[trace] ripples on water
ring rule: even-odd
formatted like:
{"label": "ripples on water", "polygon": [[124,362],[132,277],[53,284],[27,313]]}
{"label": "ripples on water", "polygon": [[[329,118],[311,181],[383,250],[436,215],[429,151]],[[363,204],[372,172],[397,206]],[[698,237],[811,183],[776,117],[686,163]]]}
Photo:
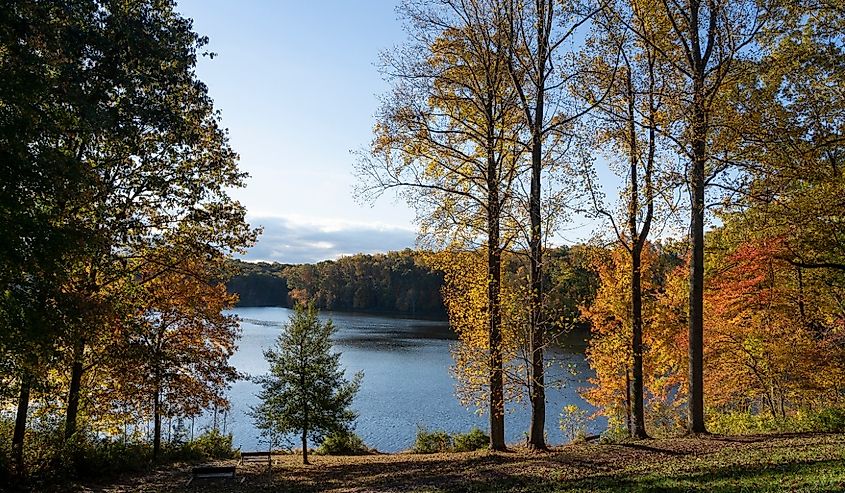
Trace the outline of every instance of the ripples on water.
{"label": "ripples on water", "polygon": [[[444,322],[394,318],[355,314],[323,312],[321,319],[331,318],[336,326],[335,350],[342,352],[341,362],[349,375],[361,369],[365,374],[362,386],[352,406],[359,414],[356,431],[368,445],[381,451],[394,452],[410,448],[418,426],[455,432],[466,432],[474,425],[487,430],[487,418],[461,406],[455,396],[455,381],[449,372],[452,361],[449,348],[456,343],[455,335]],[[233,309],[241,319],[242,337],[232,363],[240,372],[253,376],[263,375],[269,369],[262,352],[274,344],[282,324],[286,323],[291,310],[277,307]],[[547,389],[547,432],[550,443],[559,443],[564,440],[558,426],[558,416],[563,405],[573,402],[584,408],[591,409],[577,394],[577,388],[583,386],[590,371],[583,358],[583,340],[576,347],[555,352],[555,357],[565,366],[571,365],[577,372],[576,376],[569,375],[564,389]],[[234,435],[234,444],[245,450],[266,447],[247,412],[257,403],[258,385],[248,380],[235,383],[230,392],[232,408],[227,417],[227,427]],[[529,411],[524,405],[511,406],[506,417],[506,438],[509,443],[522,442],[529,423]],[[604,422],[595,422],[592,432],[603,428]]]}

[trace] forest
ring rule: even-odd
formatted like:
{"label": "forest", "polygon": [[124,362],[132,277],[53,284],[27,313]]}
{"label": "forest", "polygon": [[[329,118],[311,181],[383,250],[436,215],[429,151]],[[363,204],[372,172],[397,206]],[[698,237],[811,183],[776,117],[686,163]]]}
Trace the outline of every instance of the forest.
{"label": "forest", "polygon": [[385,313],[441,318],[446,317],[440,296],[441,276],[420,264],[416,254],[410,250],[371,255],[360,254],[312,264],[287,265],[263,262],[253,263],[239,261],[233,262],[233,269],[238,273],[227,281],[227,288],[239,297],[238,306],[273,306],[292,307],[299,303],[313,301],[318,308],[328,310]]}
{"label": "forest", "polygon": [[[835,491],[845,483],[845,93],[845,4],[840,0],[608,0],[402,0],[395,9],[408,39],[373,56],[387,87],[376,108],[371,142],[352,152],[353,194],[363,204],[398,196],[416,213],[417,250],[341,256],[308,265],[243,261],[262,233],[236,196],[249,179],[206,83],[198,77],[198,61],[215,58],[208,41],[172,0],[17,0],[0,5],[0,405],[0,488],[40,491],[123,474],[239,457],[226,421],[232,385],[251,379],[232,363],[243,335],[236,306],[298,307],[273,348],[262,348],[272,374],[255,378],[263,386],[261,428],[284,435],[301,434],[303,462],[307,463],[309,437],[329,456],[332,443],[351,443],[378,464],[372,479],[353,463],[338,463],[339,487],[431,487],[427,474],[468,467],[478,484],[443,478],[452,490],[495,490],[500,479],[513,491],[577,488],[614,491],[625,485],[636,491],[707,487],[707,481],[735,478],[723,491],[763,489],[770,481],[784,489]],[[460,454],[453,444],[473,440],[469,455],[437,455],[401,472],[353,435],[355,412],[348,408],[367,374],[346,381],[331,342],[336,327],[317,318],[316,309],[446,319],[455,336],[450,370],[459,404],[484,416],[486,429],[455,435],[419,428],[414,451]],[[591,408],[549,408],[552,356],[573,329],[589,333],[585,355],[591,377],[578,391]],[[518,402],[531,414],[522,443],[507,443],[508,408]],[[317,487],[305,480],[319,469],[271,470],[269,486]],[[308,412],[334,399],[339,422],[317,412],[323,423],[308,436]],[[568,241],[569,229],[586,220],[596,229],[589,238]],[[558,426],[577,444],[560,447],[547,439],[547,429]],[[515,463],[524,459],[535,474],[528,485]],[[598,436],[587,433],[588,420],[608,423]],[[194,421],[209,415],[215,424],[195,431]],[[747,465],[748,475],[731,477],[733,463]],[[795,452],[768,454],[768,443]]]}
{"label": "forest", "polygon": [[[530,401],[532,417],[527,446],[545,451],[545,350],[551,341],[548,330],[560,316],[547,293],[547,243],[558,227],[579,212],[605,224],[596,241],[609,246],[592,253],[590,264],[600,281],[594,300],[578,308],[593,332],[586,356],[597,375],[584,395],[629,436],[642,439],[667,430],[704,435],[723,416],[787,418],[828,411],[841,416],[843,355],[843,234],[842,107],[843,59],[839,4],[730,2],[572,4],[408,1],[402,11],[412,37],[406,46],[382,54],[382,71],[392,88],[380,106],[371,147],[358,155],[359,194],[375,199],[396,189],[418,208],[421,243],[439,247],[432,262],[445,273],[444,300],[451,324],[463,342],[455,360],[463,381],[489,416],[490,449],[504,451],[504,402],[521,393]],[[526,268],[516,284],[509,279],[504,264],[524,255]],[[612,197],[601,183],[608,171],[621,183]],[[687,240],[659,245],[676,227]],[[664,262],[666,248],[677,253],[678,263]]]}
{"label": "forest", "polygon": [[[427,260],[424,252],[404,251],[373,255],[361,254],[310,264],[291,265],[263,262],[230,261],[230,270],[234,273],[226,283],[229,292],[238,296],[237,306],[270,306],[293,307],[299,302],[313,301],[317,308],[333,311],[371,312],[446,319],[446,314],[442,299],[443,273]],[[598,277],[590,267],[586,252],[591,248],[585,244],[572,247],[555,247],[547,250],[549,268],[546,273],[547,293],[554,300],[549,303],[560,309],[568,322],[579,321],[578,307],[593,298]],[[515,279],[524,274],[525,264],[517,259],[504,265],[509,276]]]}

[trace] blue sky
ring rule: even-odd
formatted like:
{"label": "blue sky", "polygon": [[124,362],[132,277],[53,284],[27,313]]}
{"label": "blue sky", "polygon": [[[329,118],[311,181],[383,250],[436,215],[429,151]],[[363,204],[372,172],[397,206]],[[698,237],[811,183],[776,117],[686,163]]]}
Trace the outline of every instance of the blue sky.
{"label": "blue sky", "polygon": [[396,1],[281,1],[179,0],[179,12],[193,19],[195,31],[210,38],[209,50],[218,54],[213,59],[201,58],[197,71],[221,111],[224,126],[229,129],[232,146],[241,156],[241,168],[251,175],[247,187],[232,194],[248,208],[251,225],[264,227],[264,234],[245,258],[293,263],[312,262],[360,252],[368,253],[413,247],[416,234],[414,214],[404,202],[387,195],[371,206],[358,203],[353,196],[352,150],[368,147],[379,95],[388,89],[375,67],[379,52],[404,42],[405,36],[395,11]]}
{"label": "blue sky", "polygon": [[372,207],[357,203],[353,196],[352,151],[369,145],[378,95],[387,89],[374,64],[380,51],[400,43],[405,38],[392,1],[241,1],[179,0],[179,10],[184,16],[193,18],[195,31],[210,38],[209,49],[217,54],[213,59],[202,59],[197,69],[199,78],[205,82],[229,132],[232,145],[241,156],[241,167],[251,175],[246,188],[233,193],[247,207],[251,224],[264,227],[264,236],[245,258],[296,263],[314,261],[362,251],[371,252],[412,247],[416,235],[412,212],[404,203],[385,196]]}

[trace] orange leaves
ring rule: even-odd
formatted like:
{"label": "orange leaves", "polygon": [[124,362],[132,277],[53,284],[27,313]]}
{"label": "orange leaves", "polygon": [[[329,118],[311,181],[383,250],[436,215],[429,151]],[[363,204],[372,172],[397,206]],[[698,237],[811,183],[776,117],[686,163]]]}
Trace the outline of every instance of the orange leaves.
{"label": "orange leaves", "polygon": [[116,356],[107,360],[98,370],[97,380],[113,391],[104,392],[94,391],[96,403],[93,407],[103,422],[119,420],[128,408],[141,417],[150,419],[156,394],[161,397],[161,415],[175,417],[195,416],[211,406],[226,407],[225,391],[238,374],[227,360],[234,353],[240,329],[236,318],[223,312],[233,307],[237,297],[227,292],[224,284],[218,281],[221,265],[214,260],[200,259],[185,259],[162,273],[151,266],[141,273],[147,281],[138,288],[136,302],[139,308],[120,322],[123,328],[120,337],[107,341],[107,351]]}
{"label": "orange leaves", "polygon": [[[581,307],[582,317],[591,323],[592,336],[587,351],[587,358],[596,375],[590,382],[592,386],[582,391],[585,398],[592,404],[602,408],[602,414],[619,419],[626,414],[627,388],[632,369],[631,261],[629,252],[619,245],[614,250],[594,249],[591,266],[599,277],[600,286],[592,303]],[[679,406],[685,397],[686,379],[686,327],[685,322],[686,298],[686,273],[683,267],[674,267],[675,258],[648,243],[642,253],[643,323],[643,341],[644,345],[643,368],[648,418],[650,408],[660,409]]]}
{"label": "orange leaves", "polygon": [[842,373],[843,346],[835,341],[835,321],[842,318],[842,311],[835,309],[836,284],[830,273],[801,269],[783,260],[785,244],[781,237],[747,240],[730,249],[719,261],[725,268],[709,282],[705,297],[707,320],[706,390],[712,403],[721,406],[735,406],[742,403],[759,411],[764,410],[774,415],[782,415],[807,403],[835,398],[837,385],[833,383]]}

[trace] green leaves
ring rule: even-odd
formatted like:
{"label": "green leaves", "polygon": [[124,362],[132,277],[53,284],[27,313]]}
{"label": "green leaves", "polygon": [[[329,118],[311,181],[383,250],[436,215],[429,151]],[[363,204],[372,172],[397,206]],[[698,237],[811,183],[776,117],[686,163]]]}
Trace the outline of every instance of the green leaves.
{"label": "green leaves", "polygon": [[363,376],[362,372],[356,373],[351,380],[346,379],[339,361],[340,353],[332,352],[331,338],[336,329],[331,321],[321,322],[314,304],[304,305],[299,304],[278,337],[274,347],[265,352],[265,357],[270,364],[270,373],[255,379],[263,387],[258,397],[262,402],[251,411],[256,427],[264,431],[271,437],[290,435],[297,432],[319,443],[329,433],[350,431],[357,416],[349,407],[360,386]]}

